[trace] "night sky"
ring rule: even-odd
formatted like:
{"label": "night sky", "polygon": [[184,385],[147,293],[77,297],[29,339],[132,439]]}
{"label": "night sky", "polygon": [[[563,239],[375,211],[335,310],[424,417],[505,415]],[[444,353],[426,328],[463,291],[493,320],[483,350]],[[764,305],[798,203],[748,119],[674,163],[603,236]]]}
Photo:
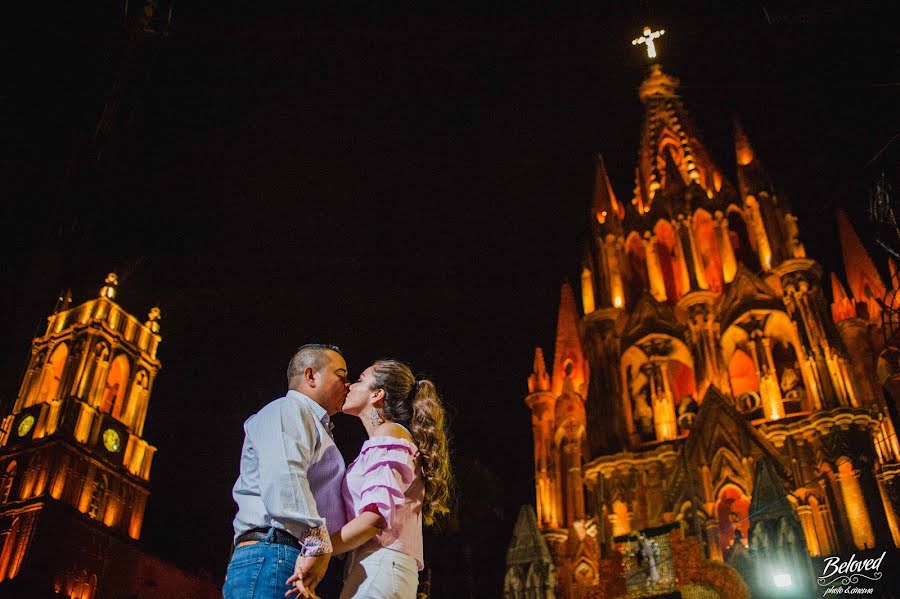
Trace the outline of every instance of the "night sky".
{"label": "night sky", "polygon": [[[318,340],[340,344],[354,377],[378,356],[397,356],[437,382],[451,413],[460,504],[457,519],[425,540],[437,597],[497,596],[501,591],[505,552],[519,506],[533,502],[531,419],[523,401],[535,347],[542,346],[551,362],[560,284],[576,278],[587,229],[596,153],[603,153],[618,199],[631,200],[641,113],[636,91],[646,71],[646,54],[629,44],[645,23],[667,31],[657,45],[664,70],[682,79],[682,95],[718,165],[736,184],[731,124],[736,113],[778,188],[795,210],[808,254],[841,273],[834,214],[843,208],[871,242],[864,212],[869,188],[882,169],[897,183],[898,65],[897,22],[883,5],[861,8],[854,2],[748,2],[726,10],[648,2],[590,3],[560,9],[529,2],[510,10],[457,2],[431,11],[419,4],[299,3],[291,9],[255,2],[221,3],[176,2],[172,29],[151,61],[140,62],[129,89],[137,99],[116,127],[115,142],[102,159],[101,182],[88,193],[65,186],[67,168],[80,169],[83,141],[94,129],[122,60],[121,4],[108,0],[5,21],[15,30],[4,36],[3,146],[0,180],[2,406],[11,408],[32,341],[62,288],[71,287],[77,303],[95,296],[107,271],[120,273],[120,305],[142,319],[153,304],[162,307],[161,372],[154,387],[144,438],[158,447],[142,539],[150,550],[186,568],[222,576],[228,556],[233,512],[230,490],[237,473],[244,419],[285,390],[284,370],[295,346]],[[335,436],[350,460],[365,436],[359,421],[338,415]]]}

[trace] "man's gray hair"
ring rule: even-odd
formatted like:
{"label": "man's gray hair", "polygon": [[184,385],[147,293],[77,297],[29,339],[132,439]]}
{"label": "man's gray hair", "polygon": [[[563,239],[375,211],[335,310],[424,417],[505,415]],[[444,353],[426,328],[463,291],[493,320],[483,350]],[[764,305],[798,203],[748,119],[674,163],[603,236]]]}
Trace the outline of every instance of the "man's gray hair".
{"label": "man's gray hair", "polygon": [[301,377],[306,368],[312,368],[314,372],[318,372],[328,364],[329,359],[326,353],[329,350],[342,355],[341,351],[338,346],[327,344],[305,344],[298,349],[290,360],[287,371],[287,380],[289,386],[294,378]]}

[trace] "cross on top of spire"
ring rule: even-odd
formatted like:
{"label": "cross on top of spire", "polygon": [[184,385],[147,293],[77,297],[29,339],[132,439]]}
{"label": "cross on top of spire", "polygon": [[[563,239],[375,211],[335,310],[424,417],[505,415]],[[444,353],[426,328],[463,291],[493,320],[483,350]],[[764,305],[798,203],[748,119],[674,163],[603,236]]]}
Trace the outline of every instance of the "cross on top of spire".
{"label": "cross on top of spire", "polygon": [[632,41],[632,45],[645,44],[647,47],[647,53],[649,58],[654,59],[657,55],[654,40],[665,34],[665,30],[651,31],[650,27],[645,26],[643,30],[643,35],[633,40]]}

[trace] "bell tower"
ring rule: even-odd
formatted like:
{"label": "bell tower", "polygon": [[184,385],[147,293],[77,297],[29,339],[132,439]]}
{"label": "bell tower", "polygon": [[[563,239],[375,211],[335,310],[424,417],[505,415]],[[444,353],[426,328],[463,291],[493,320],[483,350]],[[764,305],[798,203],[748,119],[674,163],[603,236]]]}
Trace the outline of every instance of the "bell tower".
{"label": "bell tower", "polygon": [[32,342],[31,356],[11,412],[3,416],[0,437],[0,594],[31,579],[41,588],[50,583],[54,591],[65,596],[92,597],[96,591],[98,577],[109,576],[104,565],[122,544],[139,538],[148,496],[151,464],[156,449],[142,437],[152,386],[161,366],[156,354],[160,340],[160,310],[154,306],[144,323],[125,311],[116,301],[119,283],[115,273],[109,274],[97,297],[72,308],[69,292],[60,298],[43,334]]}

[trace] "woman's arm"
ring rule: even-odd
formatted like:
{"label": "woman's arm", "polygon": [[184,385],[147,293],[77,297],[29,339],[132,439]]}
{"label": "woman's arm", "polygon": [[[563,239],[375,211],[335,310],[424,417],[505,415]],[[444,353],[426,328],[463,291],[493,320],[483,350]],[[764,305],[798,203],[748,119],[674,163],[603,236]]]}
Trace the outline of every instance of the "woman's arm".
{"label": "woman's arm", "polygon": [[369,506],[358,516],[346,524],[337,532],[330,536],[334,554],[340,554],[350,551],[362,545],[377,535],[385,528],[386,524],[384,519],[373,506]]}

